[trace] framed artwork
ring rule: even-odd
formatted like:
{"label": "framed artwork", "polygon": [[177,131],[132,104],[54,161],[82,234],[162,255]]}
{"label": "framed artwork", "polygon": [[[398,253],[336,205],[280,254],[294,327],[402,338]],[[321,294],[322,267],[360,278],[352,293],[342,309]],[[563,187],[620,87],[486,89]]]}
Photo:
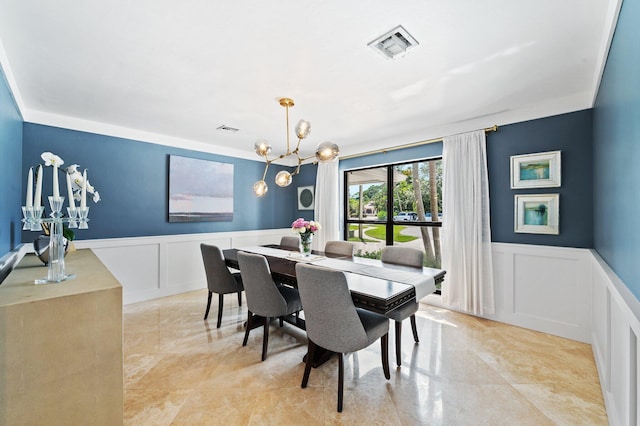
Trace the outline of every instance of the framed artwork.
{"label": "framed artwork", "polygon": [[519,233],[550,234],[559,234],[559,194],[547,194],[525,195],[515,195],[514,209],[515,213],[514,224],[514,232]]}
{"label": "framed artwork", "polygon": [[298,192],[298,210],[314,210],[314,186],[303,186],[297,188]]}
{"label": "framed artwork", "polygon": [[551,151],[547,152],[521,155],[511,156],[511,189],[525,188],[561,187],[561,151]]}
{"label": "framed artwork", "polygon": [[233,221],[233,164],[178,156],[169,155],[169,191],[168,210],[169,222]]}

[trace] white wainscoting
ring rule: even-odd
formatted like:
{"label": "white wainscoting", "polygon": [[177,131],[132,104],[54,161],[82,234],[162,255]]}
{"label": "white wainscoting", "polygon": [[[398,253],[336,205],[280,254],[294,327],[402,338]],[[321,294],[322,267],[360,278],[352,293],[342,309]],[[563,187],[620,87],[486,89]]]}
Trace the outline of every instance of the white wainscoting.
{"label": "white wainscoting", "polygon": [[610,425],[640,425],[640,370],[640,303],[618,277],[596,252],[592,250],[592,346],[597,366]]}
{"label": "white wainscoting", "polygon": [[274,243],[279,243],[281,236],[291,234],[290,228],[266,230],[227,232],[162,236],[74,241],[76,248],[91,248],[123,287],[123,303],[128,304],[181,293],[207,287],[203,264],[199,244],[204,243],[216,245],[223,249],[246,246]]}
{"label": "white wainscoting", "polygon": [[[483,317],[587,343],[591,341],[591,255],[589,250],[560,247],[499,243],[492,243],[492,251],[494,270],[495,313]],[[426,303],[445,307],[438,296],[433,295],[422,300]]]}

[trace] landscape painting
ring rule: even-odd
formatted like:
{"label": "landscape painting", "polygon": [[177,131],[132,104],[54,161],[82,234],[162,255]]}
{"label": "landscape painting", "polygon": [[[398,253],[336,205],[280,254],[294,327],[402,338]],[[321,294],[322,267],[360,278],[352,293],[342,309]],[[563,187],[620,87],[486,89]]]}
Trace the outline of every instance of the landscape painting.
{"label": "landscape painting", "polygon": [[555,187],[561,186],[561,151],[546,152],[511,156],[511,189],[530,188]]}
{"label": "landscape painting", "polygon": [[520,194],[515,196],[514,209],[515,213],[514,222],[514,232],[519,233],[552,234],[559,235],[559,194]]}
{"label": "landscape painting", "polygon": [[169,155],[169,222],[233,221],[233,164],[178,156]]}

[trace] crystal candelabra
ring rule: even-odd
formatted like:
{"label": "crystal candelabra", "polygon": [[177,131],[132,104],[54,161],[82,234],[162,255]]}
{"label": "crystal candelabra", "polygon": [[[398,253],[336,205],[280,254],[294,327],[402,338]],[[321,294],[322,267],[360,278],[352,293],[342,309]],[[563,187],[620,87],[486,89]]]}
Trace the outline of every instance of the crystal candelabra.
{"label": "crystal candelabra", "polygon": [[23,224],[23,230],[40,231],[43,224],[49,224],[49,252],[48,273],[47,277],[35,281],[35,284],[56,283],[75,278],[75,274],[66,274],[64,257],[65,253],[65,241],[63,235],[64,223],[68,223],[68,228],[88,229],[88,207],[83,207],[77,208],[67,207],[68,217],[63,217],[62,209],[65,197],[57,197],[49,196],[48,198],[51,210],[50,218],[41,218],[45,207],[35,207],[23,206],[22,210],[24,218],[22,220]]}

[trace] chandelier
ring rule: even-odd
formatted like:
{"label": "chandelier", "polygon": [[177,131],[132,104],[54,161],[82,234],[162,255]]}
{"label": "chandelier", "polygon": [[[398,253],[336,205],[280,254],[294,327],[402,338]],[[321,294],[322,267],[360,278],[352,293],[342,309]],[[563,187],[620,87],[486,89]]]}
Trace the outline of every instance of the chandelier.
{"label": "chandelier", "polygon": [[291,184],[293,175],[299,174],[300,166],[307,160],[314,157],[320,162],[330,162],[337,158],[339,154],[339,149],[337,145],[331,142],[324,142],[318,145],[314,155],[302,158],[299,150],[301,141],[310,135],[310,122],[305,120],[300,120],[296,125],[295,130],[298,141],[295,149],[291,150],[289,134],[289,108],[294,106],[294,101],[289,98],[281,98],[278,103],[286,109],[286,124],[287,132],[286,136],[287,148],[285,153],[271,159],[268,158],[271,151],[271,145],[264,139],[257,140],[254,147],[257,154],[265,160],[266,164],[262,179],[256,182],[252,188],[256,196],[260,197],[265,195],[268,189],[265,179],[269,165],[273,162],[287,157],[293,155],[297,156],[297,168],[293,173],[283,170],[277,173],[275,179],[275,183],[281,187],[285,187]]}

